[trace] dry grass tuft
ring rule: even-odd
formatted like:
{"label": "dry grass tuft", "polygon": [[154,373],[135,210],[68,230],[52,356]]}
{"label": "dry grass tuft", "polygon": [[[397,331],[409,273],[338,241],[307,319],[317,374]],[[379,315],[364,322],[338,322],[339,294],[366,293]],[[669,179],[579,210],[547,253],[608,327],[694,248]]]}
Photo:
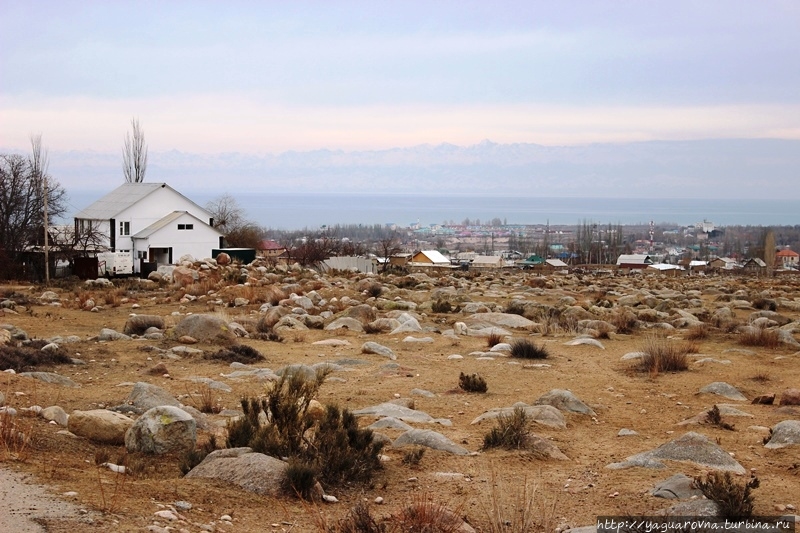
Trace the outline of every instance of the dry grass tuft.
{"label": "dry grass tuft", "polygon": [[739,344],[746,346],[774,349],[781,345],[780,337],[777,330],[749,327],[739,336]]}
{"label": "dry grass tuft", "polygon": [[514,341],[511,345],[511,356],[515,358],[532,359],[545,359],[549,357],[549,352],[544,345],[539,346],[531,340],[525,339],[521,339]]}
{"label": "dry grass tuft", "polygon": [[663,337],[655,336],[650,336],[645,339],[644,345],[641,351],[645,353],[643,357],[637,361],[636,365],[641,372],[647,372],[652,375],[656,375],[661,372],[672,372],[688,370],[689,364],[687,356],[690,353],[696,353],[696,347],[690,343],[685,343],[675,342]]}
{"label": "dry grass tuft", "polygon": [[705,323],[700,325],[695,326],[689,329],[686,335],[686,339],[690,341],[694,341],[703,340],[708,338],[710,333],[708,326]]}
{"label": "dry grass tuft", "polygon": [[487,347],[491,348],[498,344],[502,342],[503,338],[500,334],[496,333],[491,333],[486,339]]}
{"label": "dry grass tuft", "polygon": [[527,533],[537,531],[556,531],[555,496],[549,502],[545,497],[538,482],[532,482],[525,479],[522,484],[514,483],[512,487],[502,487],[497,477],[496,470],[492,467],[491,479],[492,485],[490,508],[486,508],[482,501],[488,524],[485,529],[488,533]]}

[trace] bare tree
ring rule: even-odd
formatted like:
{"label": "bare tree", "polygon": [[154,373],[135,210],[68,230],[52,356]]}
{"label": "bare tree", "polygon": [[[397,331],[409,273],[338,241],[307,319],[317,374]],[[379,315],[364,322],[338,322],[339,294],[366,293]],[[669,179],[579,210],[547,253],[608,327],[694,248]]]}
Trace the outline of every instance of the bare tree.
{"label": "bare tree", "polygon": [[247,219],[244,210],[238,203],[234,197],[229,194],[225,194],[209,202],[205,209],[211,213],[216,228],[225,235],[226,246],[233,247],[257,248],[263,239],[266,232],[262,227]]}
{"label": "bare tree", "polygon": [[[0,154],[0,271],[0,277],[8,278],[25,274],[23,267],[26,253],[44,244],[44,208],[46,195],[49,214],[52,219],[62,216],[65,212],[66,193],[62,187],[48,176],[46,171],[47,165],[46,151],[41,147],[41,137],[33,137],[32,142],[33,154],[27,158],[16,154]],[[49,186],[44,187],[46,179]]]}
{"label": "bare tree", "polygon": [[392,231],[390,235],[382,239],[378,243],[378,250],[384,259],[384,263],[382,265],[381,272],[386,272],[390,264],[390,257],[400,252],[401,250],[399,243],[399,239],[396,231]]}
{"label": "bare tree", "polygon": [[131,122],[132,132],[128,132],[124,141],[123,156],[123,171],[126,182],[131,183],[140,183],[144,181],[147,166],[148,152],[147,146],[144,139],[144,133],[139,124],[138,119],[132,118]]}

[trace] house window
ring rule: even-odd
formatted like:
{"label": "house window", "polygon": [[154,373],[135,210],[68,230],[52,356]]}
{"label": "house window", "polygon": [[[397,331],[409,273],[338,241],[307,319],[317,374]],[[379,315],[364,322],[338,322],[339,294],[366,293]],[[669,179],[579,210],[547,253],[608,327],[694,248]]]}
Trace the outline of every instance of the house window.
{"label": "house window", "polygon": [[130,222],[122,222],[121,220],[119,228],[119,235],[122,236],[129,236],[130,234]]}
{"label": "house window", "polygon": [[193,230],[193,224],[178,224],[178,230]]}

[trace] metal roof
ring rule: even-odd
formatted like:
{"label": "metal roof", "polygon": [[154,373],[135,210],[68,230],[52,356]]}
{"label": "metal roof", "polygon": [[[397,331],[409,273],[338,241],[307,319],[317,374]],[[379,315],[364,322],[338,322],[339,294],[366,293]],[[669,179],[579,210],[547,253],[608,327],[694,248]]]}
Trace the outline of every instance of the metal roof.
{"label": "metal roof", "polygon": [[208,213],[205,209],[199,206],[165,183],[124,183],[76,214],[74,219],[107,220],[113,218],[121,212],[133,205],[160,188],[168,188],[198,207],[203,213]]}

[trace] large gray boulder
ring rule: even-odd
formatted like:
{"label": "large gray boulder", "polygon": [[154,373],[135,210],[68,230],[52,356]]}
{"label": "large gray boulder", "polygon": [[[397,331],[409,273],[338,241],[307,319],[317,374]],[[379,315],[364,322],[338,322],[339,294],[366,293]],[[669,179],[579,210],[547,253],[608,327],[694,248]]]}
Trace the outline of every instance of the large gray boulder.
{"label": "large gray boulder", "polygon": [[125,447],[130,452],[141,452],[159,455],[172,452],[184,452],[193,450],[196,444],[196,423],[193,417],[188,413],[179,408],[171,406],[159,406],[146,411],[125,434]]}
{"label": "large gray boulder", "polygon": [[135,407],[137,411],[143,412],[154,407],[166,405],[167,406],[181,407],[181,403],[170,393],[161,387],[144,382],[137,382],[134,386],[126,402],[127,405]]}
{"label": "large gray boulder", "polygon": [[747,398],[737,389],[728,383],[722,382],[714,382],[702,388],[698,392],[715,394],[732,400],[743,401],[747,401]]}
{"label": "large gray boulder", "polygon": [[703,493],[695,486],[693,478],[684,474],[680,473],[674,475],[659,483],[650,491],[652,496],[668,499],[678,499],[682,500],[702,497]]}
{"label": "large gray boulder", "polygon": [[396,360],[397,358],[396,354],[389,348],[375,342],[369,341],[363,344],[361,348],[361,353],[368,354],[375,354],[387,357],[392,360]]}
{"label": "large gray boulder", "polygon": [[534,403],[534,405],[550,405],[562,411],[595,416],[595,412],[570,391],[559,389],[553,389],[540,397]]}
{"label": "large gray boulder", "polygon": [[177,339],[186,336],[191,337],[199,342],[213,343],[214,342],[234,342],[235,336],[228,326],[226,322],[218,316],[205,314],[196,314],[187,316],[180,321],[174,328],[172,332],[173,337]]}
{"label": "large gray boulder", "polygon": [[411,445],[424,446],[433,449],[445,451],[457,455],[468,455],[470,451],[456,444],[440,433],[430,430],[410,429],[399,436],[393,443],[393,447],[402,447]]}
{"label": "large gray boulder", "polygon": [[329,331],[333,331],[339,329],[346,329],[350,331],[362,332],[364,331],[363,326],[361,322],[355,318],[349,317],[340,317],[327,325],[324,329]]}
{"label": "large gray boulder", "polygon": [[800,420],[786,420],[775,425],[772,429],[769,441],[765,445],[766,448],[774,449],[794,445],[800,445]]}
{"label": "large gray boulder", "polygon": [[745,474],[747,470],[719,446],[701,434],[690,432],[674,440],[666,443],[653,450],[644,452],[628,457],[622,462],[609,464],[606,468],[615,469],[623,469],[633,467],[656,468],[665,468],[664,460],[688,462],[701,466],[723,471],[729,471],[736,474]]}
{"label": "large gray boulder", "polygon": [[33,372],[23,372],[18,375],[28,377],[47,383],[73,388],[78,388],[81,386],[70,378],[51,372],[46,372],[37,371]]}
{"label": "large gray boulder", "polygon": [[125,434],[134,422],[131,418],[115,412],[103,409],[85,411],[76,410],[68,417],[67,429],[74,434],[99,443],[118,445],[123,444],[125,440]]}
{"label": "large gray boulder", "polygon": [[260,453],[253,453],[250,448],[231,448],[212,452],[198,465],[186,474],[185,478],[209,478],[224,481],[238,486],[247,491],[263,495],[274,496],[279,494],[287,464],[280,460]]}
{"label": "large gray boulder", "polygon": [[131,337],[115,330],[110,328],[102,328],[97,338],[100,341],[109,341],[130,340]]}
{"label": "large gray boulder", "polygon": [[489,313],[478,313],[465,318],[464,322],[470,327],[478,328],[485,325],[498,326],[506,328],[528,328],[534,325],[534,322],[522,316],[508,313],[497,313],[491,312]]}

